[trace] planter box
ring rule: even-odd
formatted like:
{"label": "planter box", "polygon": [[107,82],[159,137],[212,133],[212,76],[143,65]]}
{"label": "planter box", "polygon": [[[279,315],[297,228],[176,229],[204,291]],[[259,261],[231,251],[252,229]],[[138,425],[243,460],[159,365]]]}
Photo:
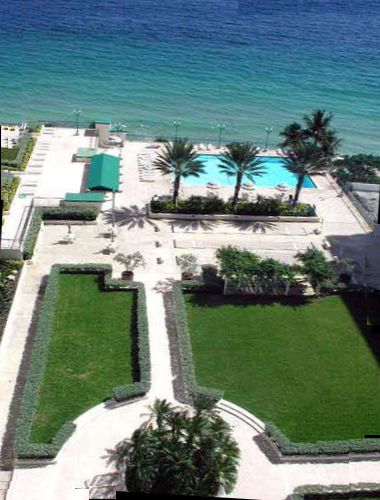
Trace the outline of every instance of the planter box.
{"label": "planter box", "polygon": [[42,221],[44,225],[69,225],[67,224],[76,225],[96,225],[98,221],[94,221],[74,220],[44,220]]}
{"label": "planter box", "polygon": [[308,217],[302,216],[255,216],[245,215],[223,214],[188,214],[166,213],[152,213],[149,203],[147,206],[147,214],[149,218],[154,219],[185,220],[205,220],[249,222],[261,221],[268,222],[291,222],[314,223],[319,223],[321,219],[317,216],[312,216]]}

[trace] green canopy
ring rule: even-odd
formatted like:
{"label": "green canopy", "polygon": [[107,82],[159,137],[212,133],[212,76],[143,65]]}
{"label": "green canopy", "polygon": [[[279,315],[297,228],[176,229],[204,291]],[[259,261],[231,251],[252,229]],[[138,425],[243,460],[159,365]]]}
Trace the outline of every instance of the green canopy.
{"label": "green canopy", "polygon": [[109,154],[102,153],[93,156],[90,164],[87,185],[88,189],[92,190],[115,191],[119,191],[119,173],[120,159]]}
{"label": "green canopy", "polygon": [[105,197],[104,193],[95,193],[88,192],[86,193],[66,193],[65,196],[65,201],[74,202],[104,202],[104,197]]}
{"label": "green canopy", "polygon": [[78,158],[89,158],[93,157],[96,153],[96,148],[85,148],[81,147],[77,149],[76,156]]}

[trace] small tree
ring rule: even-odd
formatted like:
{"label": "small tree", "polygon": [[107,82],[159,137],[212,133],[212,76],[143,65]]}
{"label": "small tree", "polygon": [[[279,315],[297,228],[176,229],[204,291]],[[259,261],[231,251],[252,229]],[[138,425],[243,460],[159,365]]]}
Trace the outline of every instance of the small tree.
{"label": "small tree", "polygon": [[181,495],[216,496],[221,487],[230,494],[237,480],[237,470],[240,453],[229,426],[215,410],[199,405],[195,410],[177,409],[165,401],[155,400],[149,419],[134,432],[131,438],[120,443],[116,451],[120,467],[125,470],[125,480],[128,491],[139,493],[155,493]]}
{"label": "small tree", "polygon": [[307,276],[317,295],[320,293],[322,289],[329,290],[333,289],[336,285],[337,282],[335,273],[331,265],[327,260],[323,252],[317,249],[313,246],[310,246],[305,252],[296,254],[296,258],[302,263],[301,270],[302,273]]}
{"label": "small tree", "polygon": [[180,256],[177,259],[178,264],[183,274],[187,276],[192,276],[196,273],[198,265],[198,261],[197,257],[193,254],[184,254]]}
{"label": "small tree", "polygon": [[118,253],[114,258],[115,261],[125,266],[126,273],[132,273],[137,268],[146,266],[145,260],[142,254],[138,251],[132,254],[128,254]]}

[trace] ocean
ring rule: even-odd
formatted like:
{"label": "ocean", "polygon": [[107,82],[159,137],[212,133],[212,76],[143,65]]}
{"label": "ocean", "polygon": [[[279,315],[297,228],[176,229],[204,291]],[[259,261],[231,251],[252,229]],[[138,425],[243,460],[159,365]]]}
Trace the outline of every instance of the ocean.
{"label": "ocean", "polygon": [[206,142],[217,142],[219,124],[225,124],[222,141],[240,139],[264,143],[267,127],[274,129],[269,136],[269,147],[275,147],[279,140],[278,132],[287,124],[318,107],[333,112],[335,126],[343,140],[342,153],[365,152],[380,153],[380,1],[374,0],[147,0],[3,0],[0,5],[0,120],[4,122],[26,120],[71,121],[74,109],[81,109],[83,122],[102,117],[127,124],[129,135],[142,137],[173,136],[173,121],[180,122],[178,134]]}

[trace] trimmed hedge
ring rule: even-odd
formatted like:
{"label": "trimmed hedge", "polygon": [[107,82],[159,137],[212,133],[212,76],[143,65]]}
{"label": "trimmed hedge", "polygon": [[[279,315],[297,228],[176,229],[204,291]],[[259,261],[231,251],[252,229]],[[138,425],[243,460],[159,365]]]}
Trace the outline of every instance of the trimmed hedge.
{"label": "trimmed hedge", "polygon": [[13,177],[11,181],[7,181],[3,184],[1,186],[1,198],[3,202],[3,205],[4,211],[8,211],[10,207],[20,182],[20,178],[18,177]]}
{"label": "trimmed hedge", "polygon": [[337,455],[361,453],[363,454],[380,452],[380,441],[377,439],[356,439],[348,440],[326,441],[321,441],[314,443],[296,443],[289,440],[286,436],[276,425],[271,422],[265,422],[265,430],[268,436],[275,443],[282,455],[286,456],[303,455],[315,456],[322,455]]}
{"label": "trimmed hedge", "polygon": [[276,197],[268,198],[258,196],[256,202],[249,202],[240,200],[237,204],[236,209],[234,212],[230,201],[226,201],[216,196],[211,197],[203,196],[190,196],[189,198],[177,200],[177,205],[175,206],[170,198],[152,198],[150,205],[152,213],[198,214],[206,215],[215,214],[228,214],[258,216],[294,216],[311,217],[316,216],[315,207],[308,204],[300,203],[294,206]]}
{"label": "trimmed hedge", "polygon": [[54,264],[51,270],[40,314],[26,383],[23,392],[20,408],[20,413],[16,426],[14,446],[16,456],[20,459],[50,459],[55,457],[62,446],[75,430],[75,424],[71,422],[66,422],[57,433],[51,443],[34,443],[30,441],[31,431],[38,405],[38,398],[47,358],[58,293],[58,281],[60,273],[88,273],[102,274],[104,278],[102,286],[104,290],[137,290],[137,343],[140,380],[127,386],[113,388],[113,396],[115,400],[120,401],[145,394],[149,390],[151,380],[149,343],[146,310],[146,302],[143,284],[111,279],[112,266],[105,264],[86,264],[80,265],[72,264]]}
{"label": "trimmed hedge", "polygon": [[23,256],[24,260],[31,259],[33,255],[35,246],[40,229],[42,220],[81,220],[92,221],[96,219],[99,213],[99,209],[93,208],[67,207],[36,207],[33,212],[31,218],[27,234],[24,240],[23,251]]}
{"label": "trimmed hedge", "polygon": [[198,405],[205,406],[213,406],[223,397],[223,393],[217,389],[202,387],[197,384],[194,369],[192,354],[191,341],[187,323],[185,304],[180,283],[173,283],[173,290],[174,312],[174,318],[171,318],[175,321],[178,338],[178,342],[181,366],[184,384],[187,392]]}
{"label": "trimmed hedge", "polygon": [[307,499],[311,500],[315,496],[314,500],[326,498],[325,495],[333,494],[335,498],[339,498],[339,494],[343,496],[343,498],[347,498],[346,494],[365,494],[371,496],[371,494],[380,494],[380,483],[355,483],[357,484],[331,485],[326,486],[322,485],[309,485],[296,487],[290,497],[290,500],[303,500]]}
{"label": "trimmed hedge", "polygon": [[[1,166],[9,170],[24,170],[28,162],[33,151],[34,147],[36,143],[36,138],[30,137],[24,139],[24,140],[20,141],[20,145],[17,149],[17,156],[13,160],[7,159],[2,158]],[[8,158],[10,158],[10,153],[8,153]]]}

